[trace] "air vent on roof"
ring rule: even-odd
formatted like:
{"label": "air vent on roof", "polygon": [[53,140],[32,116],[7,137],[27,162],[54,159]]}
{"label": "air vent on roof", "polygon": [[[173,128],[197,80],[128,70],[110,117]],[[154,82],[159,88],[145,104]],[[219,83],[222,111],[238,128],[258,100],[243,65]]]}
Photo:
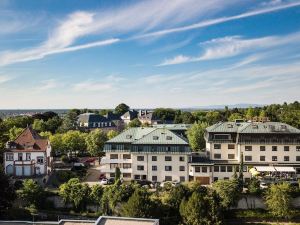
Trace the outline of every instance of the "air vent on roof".
{"label": "air vent on roof", "polygon": [[282,125],[280,126],[281,130],[285,131],[286,129],[287,131],[287,126],[286,125]]}
{"label": "air vent on roof", "polygon": [[227,124],[227,128],[233,128],[233,124]]}
{"label": "air vent on roof", "polygon": [[153,140],[158,140],[160,138],[157,136],[153,136]]}
{"label": "air vent on roof", "polygon": [[131,139],[132,137],[132,135],[126,135],[126,139]]}

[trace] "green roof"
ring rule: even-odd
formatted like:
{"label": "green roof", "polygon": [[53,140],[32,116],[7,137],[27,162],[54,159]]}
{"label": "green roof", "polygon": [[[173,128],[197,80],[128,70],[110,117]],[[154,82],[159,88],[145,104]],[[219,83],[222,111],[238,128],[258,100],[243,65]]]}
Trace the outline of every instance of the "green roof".
{"label": "green roof", "polygon": [[193,125],[191,124],[155,124],[151,126],[154,126],[152,127],[159,128],[165,128],[171,130],[187,130]]}
{"label": "green roof", "polygon": [[243,122],[239,123],[233,122],[220,122],[218,123],[213,125],[205,129],[209,132],[230,133],[293,133],[300,134],[300,130],[287,124],[279,122]]}
{"label": "green roof", "polygon": [[168,129],[162,128],[147,127],[143,128],[144,127],[140,127],[136,128],[131,128],[127,130],[126,130],[117,136],[107,141],[106,143],[121,143],[142,144],[153,144],[162,145],[166,144],[171,145],[188,145],[188,141],[183,137],[179,136]]}

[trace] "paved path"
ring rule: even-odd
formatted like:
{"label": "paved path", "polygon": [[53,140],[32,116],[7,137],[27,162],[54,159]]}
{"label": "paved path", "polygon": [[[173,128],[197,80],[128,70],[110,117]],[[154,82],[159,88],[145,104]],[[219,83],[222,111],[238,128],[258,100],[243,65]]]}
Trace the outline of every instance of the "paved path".
{"label": "paved path", "polygon": [[94,162],[96,163],[95,166],[90,167],[87,172],[87,176],[84,182],[91,186],[96,185],[94,184],[99,184],[100,168],[100,164],[99,166],[98,162]]}

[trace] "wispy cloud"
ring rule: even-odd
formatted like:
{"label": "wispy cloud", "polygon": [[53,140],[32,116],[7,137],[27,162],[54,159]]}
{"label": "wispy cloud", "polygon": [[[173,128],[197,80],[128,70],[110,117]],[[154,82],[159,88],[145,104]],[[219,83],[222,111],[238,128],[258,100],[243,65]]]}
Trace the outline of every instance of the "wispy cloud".
{"label": "wispy cloud", "polygon": [[[164,60],[159,66],[187,63],[188,62],[192,62],[208,60],[212,60],[226,58],[236,56],[243,53],[259,52],[261,50],[270,49],[268,48],[282,46],[287,44],[291,45],[300,42],[300,32],[296,32],[288,35],[282,36],[270,36],[258,38],[250,39],[246,39],[239,36],[232,36],[213,39],[199,44],[204,50],[200,56],[188,56],[178,55],[173,58]],[[245,63],[249,64],[249,63],[259,59],[257,58],[248,58],[248,59]]]}
{"label": "wispy cloud", "polygon": [[6,75],[0,75],[0,84],[10,81],[10,80],[14,79],[14,77]]}
{"label": "wispy cloud", "polygon": [[61,82],[55,79],[47,79],[49,80],[44,80],[39,83],[38,85],[39,86],[34,89],[37,91],[44,91],[57,88],[64,86],[65,85]]}
{"label": "wispy cloud", "polygon": [[273,12],[293,7],[300,6],[300,1],[293,1],[295,2],[281,4],[269,7],[265,7],[262,9],[255,10],[243,13],[238,15],[226,17],[223,17],[209,20],[201,21],[201,22],[190,25],[175,28],[167,29],[162,30],[148,33],[136,36],[135,39],[146,38],[165,35],[168,34],[187,31],[190,30],[202,28],[218,24],[224,23],[230,21],[237,20],[245,18],[254,16]]}

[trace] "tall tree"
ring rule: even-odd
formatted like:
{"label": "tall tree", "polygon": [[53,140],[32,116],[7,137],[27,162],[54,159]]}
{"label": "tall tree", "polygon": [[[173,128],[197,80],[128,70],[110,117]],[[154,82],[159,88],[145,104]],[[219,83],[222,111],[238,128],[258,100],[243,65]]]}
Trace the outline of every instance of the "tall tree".
{"label": "tall tree", "polygon": [[128,127],[140,127],[142,124],[138,118],[137,118],[133,119],[133,120],[129,122]]}
{"label": "tall tree", "polygon": [[78,131],[71,131],[73,130],[69,131],[63,135],[62,140],[67,150],[71,155],[75,152],[84,152],[86,149],[86,144],[85,140],[86,134]]}
{"label": "tall tree", "polygon": [[211,125],[216,123],[222,120],[222,116],[221,116],[220,112],[216,111],[209,111],[206,115],[205,117],[207,122],[207,123]]}
{"label": "tall tree", "polygon": [[125,217],[129,217],[144,218],[151,217],[151,216],[153,209],[153,205],[148,192],[149,191],[139,188],[138,187],[126,203],[124,203],[121,211],[121,215]]}
{"label": "tall tree", "polygon": [[117,107],[116,105],[115,112],[116,114],[121,115],[122,115],[127,112],[130,108],[129,106],[124,103],[119,104]]}
{"label": "tall tree", "polygon": [[0,204],[0,212],[3,208],[4,209],[11,206],[16,196],[14,188],[9,179],[9,178],[4,172],[3,168],[0,166]]}
{"label": "tall tree", "polygon": [[25,201],[27,206],[33,205],[36,207],[40,206],[41,202],[42,202],[44,193],[44,189],[35,181],[31,179],[25,179],[23,183],[23,188],[22,186],[20,193],[19,191],[19,196]]}
{"label": "tall tree", "polygon": [[115,137],[119,134],[119,132],[114,130],[110,130],[107,134],[107,136],[108,140],[109,140]]}
{"label": "tall tree", "polygon": [[206,123],[196,123],[192,125],[192,126],[187,132],[189,143],[193,151],[200,151],[205,148],[205,144],[206,144],[204,137],[206,127],[207,129],[208,124]]}
{"label": "tall tree", "polygon": [[270,188],[267,190],[265,198],[266,198],[266,204],[272,215],[276,217],[287,218],[291,216],[291,194],[292,190],[290,184],[285,182],[286,183],[278,184],[272,184]]}
{"label": "tall tree", "polygon": [[23,128],[19,128],[14,126],[15,127],[10,128],[9,131],[9,140],[13,141],[14,140],[21,134],[24,129]]}
{"label": "tall tree", "polygon": [[103,152],[103,148],[106,141],[107,141],[107,137],[106,133],[99,129],[96,129],[92,131],[86,136],[85,140],[88,152],[93,156],[98,156],[98,157],[102,156]]}

